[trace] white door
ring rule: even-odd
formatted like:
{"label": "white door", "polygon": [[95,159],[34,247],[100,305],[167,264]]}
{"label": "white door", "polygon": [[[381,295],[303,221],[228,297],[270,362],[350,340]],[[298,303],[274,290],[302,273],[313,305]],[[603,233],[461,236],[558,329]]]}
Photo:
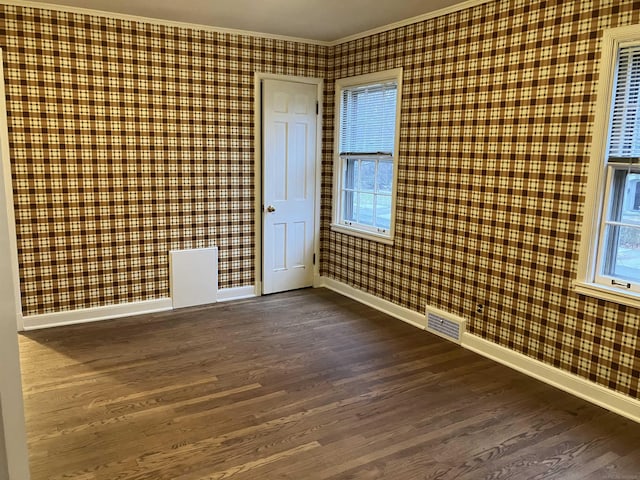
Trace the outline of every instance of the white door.
{"label": "white door", "polygon": [[315,226],[316,150],[317,94],[316,85],[276,80],[264,80],[263,88],[263,293],[265,294],[312,286],[313,280],[314,245]]}

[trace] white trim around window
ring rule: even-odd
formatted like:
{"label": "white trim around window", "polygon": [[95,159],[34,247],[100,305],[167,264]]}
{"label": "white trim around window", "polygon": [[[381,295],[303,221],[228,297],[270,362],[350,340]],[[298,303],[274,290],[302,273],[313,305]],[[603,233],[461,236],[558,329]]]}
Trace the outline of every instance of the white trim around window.
{"label": "white trim around window", "polygon": [[[340,79],[335,82],[335,119],[333,211],[331,230],[342,233],[387,244],[393,244],[395,228],[395,220],[400,122],[402,94],[402,67],[375,73]],[[386,92],[395,91],[395,107],[394,126],[382,125],[387,135],[381,141],[379,135],[370,142],[350,141],[348,151],[341,152],[345,147],[341,143],[345,119],[345,115],[343,97],[350,92],[364,91],[367,89]],[[365,214],[372,216],[365,221],[358,221],[365,209],[360,207],[360,202],[354,207],[354,198],[371,203],[371,211]],[[359,177],[367,170],[371,184],[365,186]],[[369,139],[369,131],[361,137]],[[388,112],[389,107],[381,106],[382,110]],[[389,171],[392,175],[389,183]],[[385,148],[380,147],[386,142]]]}
{"label": "white trim around window", "polygon": [[[632,45],[640,45],[640,26],[634,25],[606,30],[603,35],[599,82],[590,162],[589,167],[577,279],[575,283],[575,289],[578,293],[634,307],[640,307],[640,280],[634,279],[635,273],[629,277],[618,273],[617,269],[611,267],[611,227],[626,228],[621,218],[624,214],[622,202],[626,201],[624,192],[620,194],[621,186],[629,175],[636,177],[640,170],[637,164],[638,159],[628,158],[626,166],[624,159],[616,158],[615,149],[611,148],[610,132],[613,116],[614,85],[618,84],[617,61],[620,49]],[[638,224],[631,227],[637,230]]]}

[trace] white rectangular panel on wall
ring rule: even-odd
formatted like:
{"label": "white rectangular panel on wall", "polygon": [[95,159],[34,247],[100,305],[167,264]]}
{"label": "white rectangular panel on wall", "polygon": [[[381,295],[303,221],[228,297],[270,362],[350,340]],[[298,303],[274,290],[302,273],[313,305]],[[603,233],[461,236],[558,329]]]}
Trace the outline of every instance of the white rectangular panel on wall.
{"label": "white rectangular panel on wall", "polygon": [[216,302],[218,287],[218,247],[170,251],[170,290],[173,304],[173,308],[179,308],[207,304]]}

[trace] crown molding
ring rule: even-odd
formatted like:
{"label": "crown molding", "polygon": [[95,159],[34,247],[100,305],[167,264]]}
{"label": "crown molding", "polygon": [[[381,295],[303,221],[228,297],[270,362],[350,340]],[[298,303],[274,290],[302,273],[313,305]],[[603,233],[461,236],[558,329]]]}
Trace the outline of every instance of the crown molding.
{"label": "crown molding", "polygon": [[335,46],[370,36],[406,26],[422,22],[428,20],[471,8],[494,1],[495,0],[469,0],[437,10],[396,22],[372,29],[341,38],[334,41],[328,42],[328,46]]}
{"label": "crown molding", "polygon": [[173,21],[169,20],[118,13],[71,6],[20,0],[1,0],[0,4],[6,5],[71,13],[137,22],[218,33],[239,35],[324,46],[335,46],[355,40],[446,15],[494,1],[495,0],[468,0],[448,7],[365,31],[331,41],[323,41],[305,38],[280,35],[244,30],[232,29],[207,25]]}
{"label": "crown molding", "polygon": [[4,5],[55,11],[69,13],[101,17],[109,19],[113,19],[157,25],[226,34],[247,36],[277,40],[325,46],[330,46],[330,42],[280,35],[244,30],[232,29],[207,25],[181,22],[142,16],[124,14],[113,12],[71,6],[20,0],[0,0],[0,4]]}

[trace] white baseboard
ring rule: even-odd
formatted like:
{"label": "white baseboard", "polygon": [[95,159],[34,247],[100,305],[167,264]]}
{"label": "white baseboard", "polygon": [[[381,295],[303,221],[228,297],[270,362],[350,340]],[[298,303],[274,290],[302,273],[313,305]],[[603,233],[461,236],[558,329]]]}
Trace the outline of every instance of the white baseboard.
{"label": "white baseboard", "polygon": [[336,280],[326,277],[319,277],[318,281],[314,281],[314,287],[324,287],[371,307],[421,329],[426,329],[426,315],[417,313],[411,310],[352,287]]}
{"label": "white baseboard", "polygon": [[[466,332],[462,336],[461,346],[488,358],[601,407],[640,423],[640,401],[568,372],[557,368]],[[320,277],[314,281],[314,286],[324,287],[346,296],[422,329],[426,329],[426,316],[410,310],[356,289],[341,282],[325,277]]]}
{"label": "white baseboard", "polygon": [[22,320],[25,330],[31,330],[77,324],[92,322],[129,316],[150,313],[172,310],[172,302],[171,298],[162,298],[162,299],[134,302],[90,308],[27,316],[23,316]]}
{"label": "white baseboard", "polygon": [[[173,310],[172,298],[160,299],[111,305],[99,307],[19,317],[25,331],[69,325],[87,323],[136,315]],[[218,290],[217,301],[222,302],[255,297],[254,286],[230,288]]]}
{"label": "white baseboard", "polygon": [[462,346],[479,354],[546,383],[587,401],[640,423],[640,401],[568,372],[557,368],[469,333],[464,333],[462,342]]}
{"label": "white baseboard", "polygon": [[256,296],[255,292],[255,288],[252,284],[251,286],[235,287],[218,290],[217,298],[217,302],[223,302],[242,299],[251,298]]}

